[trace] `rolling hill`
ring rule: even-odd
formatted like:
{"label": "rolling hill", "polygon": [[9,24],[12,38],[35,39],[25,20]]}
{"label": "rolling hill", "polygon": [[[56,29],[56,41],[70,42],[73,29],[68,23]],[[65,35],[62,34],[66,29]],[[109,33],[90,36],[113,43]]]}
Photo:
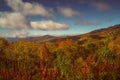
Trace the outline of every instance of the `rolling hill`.
{"label": "rolling hill", "polygon": [[75,40],[81,40],[90,38],[94,39],[98,39],[98,40],[108,37],[112,36],[110,37],[114,36],[114,37],[118,35],[120,35],[120,24],[117,25],[111,26],[107,28],[100,29],[92,31],[88,33],[84,34],[71,36],[72,35],[65,36],[61,36],[47,35],[40,36],[34,37],[20,38],[5,38],[9,41],[14,42],[18,40],[34,41],[41,42],[47,42],[45,41],[50,42],[54,42],[60,40],[70,39]]}

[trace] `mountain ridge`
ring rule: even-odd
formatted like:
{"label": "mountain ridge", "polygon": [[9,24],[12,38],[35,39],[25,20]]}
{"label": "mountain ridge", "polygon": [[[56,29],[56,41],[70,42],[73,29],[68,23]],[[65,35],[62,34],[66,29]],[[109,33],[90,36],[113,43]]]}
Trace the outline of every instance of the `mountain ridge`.
{"label": "mountain ridge", "polygon": [[105,28],[94,30],[84,34],[74,35],[63,35],[59,36],[49,35],[37,36],[33,37],[21,38],[6,38],[8,41],[13,42],[20,40],[32,41],[36,41],[43,42],[47,41],[50,42],[48,41],[53,42],[59,40],[68,39],[77,40],[81,38],[82,37],[89,37],[101,39],[100,38],[108,37],[108,33],[114,34],[112,33],[117,34],[119,34],[120,32],[120,24],[118,24],[116,25]]}

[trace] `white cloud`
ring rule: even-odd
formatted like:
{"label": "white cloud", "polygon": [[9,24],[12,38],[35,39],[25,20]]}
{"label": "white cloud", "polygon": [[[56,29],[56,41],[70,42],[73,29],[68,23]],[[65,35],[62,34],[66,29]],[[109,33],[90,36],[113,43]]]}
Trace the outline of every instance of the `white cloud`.
{"label": "white cloud", "polygon": [[9,32],[1,31],[0,32],[0,37],[4,37],[9,38],[7,37],[16,38],[23,38],[33,36],[35,36],[31,34],[26,30],[6,30]]}
{"label": "white cloud", "polygon": [[30,33],[25,30],[19,30],[21,31],[17,31],[13,32],[10,36],[9,34],[9,37],[18,38],[16,37],[20,38],[23,38],[31,36]]}
{"label": "white cloud", "polygon": [[15,1],[11,0],[6,0],[8,5],[9,6],[14,10],[12,11],[23,13],[21,14],[28,15],[38,15],[46,17],[54,17],[53,12],[53,10],[52,9],[48,9],[43,6],[42,4],[36,3],[23,2],[23,0],[13,0]]}
{"label": "white cloud", "polygon": [[96,10],[101,11],[106,11],[112,8],[111,7],[109,4],[108,4],[104,2],[94,2],[91,4]]}
{"label": "white cloud", "polygon": [[25,16],[20,13],[16,13],[18,12],[14,13],[1,13],[0,16],[0,26],[6,28],[20,29],[26,29],[31,28],[30,22],[27,20]]}
{"label": "white cloud", "polygon": [[1,32],[0,31],[0,36],[13,37],[25,37],[32,36],[28,31],[28,29],[32,29],[47,30],[64,30],[69,28],[69,25],[65,23],[61,23],[55,22],[51,20],[44,21],[30,22],[27,18],[26,16],[31,15],[29,16],[33,15],[37,15],[49,17],[53,17],[54,15],[51,13],[53,12],[52,9],[48,9],[48,11],[43,5],[36,3],[32,3],[24,2],[21,0],[6,0],[8,4],[13,10],[13,12],[0,12],[0,27],[7,29],[7,27],[9,31],[9,29],[12,30],[16,30],[11,33]]}
{"label": "white cloud", "polygon": [[94,22],[86,20],[81,20],[76,23],[77,25],[86,26],[94,26],[101,25],[103,23],[101,22]]}
{"label": "white cloud", "polygon": [[[69,25],[64,23],[60,23],[54,22],[50,20],[46,21],[41,21],[35,22],[31,22],[31,27],[29,28],[44,30],[64,30],[69,28]],[[26,29],[27,30],[23,29],[18,29],[18,27],[17,24],[15,24],[13,23],[15,22],[10,22],[12,25],[12,23],[15,25],[17,26],[13,28],[17,28],[16,30],[10,29],[8,32],[0,31],[0,36],[3,37],[1,36],[6,37],[19,38],[23,38],[32,36],[36,36],[32,34]],[[7,23],[3,26],[6,26],[6,24],[9,25],[9,23]]]}
{"label": "white cloud", "polygon": [[20,13],[16,13],[18,12],[14,13],[1,13],[0,16],[0,27],[7,28],[15,29],[20,30],[18,29],[22,30],[29,29],[33,29],[48,30],[62,30],[70,28],[69,27],[69,25],[68,24],[55,22],[51,20],[41,21],[29,22],[31,21],[27,20],[25,16]]}
{"label": "white cloud", "polygon": [[64,23],[60,23],[54,22],[50,20],[46,20],[48,21],[41,21],[35,22],[31,22],[31,26],[35,29],[48,30],[62,30],[70,28],[69,27],[69,25]]}
{"label": "white cloud", "polygon": [[73,8],[67,7],[59,7],[58,9],[63,16],[69,17],[71,17],[69,18],[74,17],[82,14],[78,11],[71,9]]}

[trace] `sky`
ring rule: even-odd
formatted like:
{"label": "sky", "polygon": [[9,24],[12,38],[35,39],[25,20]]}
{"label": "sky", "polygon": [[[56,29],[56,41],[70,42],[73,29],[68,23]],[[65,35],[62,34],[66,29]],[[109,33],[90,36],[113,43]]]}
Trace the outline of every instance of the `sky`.
{"label": "sky", "polygon": [[14,37],[12,38],[21,37],[39,36],[42,35],[74,35],[83,34],[97,29],[106,28],[115,25],[120,24],[120,0],[0,0],[0,37]]}

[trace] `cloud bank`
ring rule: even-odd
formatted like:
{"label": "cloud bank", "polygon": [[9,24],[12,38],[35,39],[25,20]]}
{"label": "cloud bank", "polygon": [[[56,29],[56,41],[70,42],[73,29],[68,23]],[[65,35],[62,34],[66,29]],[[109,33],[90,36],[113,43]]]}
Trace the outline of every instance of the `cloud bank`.
{"label": "cloud bank", "polygon": [[21,31],[16,31],[12,33],[10,37],[15,38],[20,37],[18,38],[23,38],[31,36],[31,34],[25,30],[19,30]]}
{"label": "cloud bank", "polygon": [[31,28],[31,26],[29,20],[27,20],[25,16],[20,13],[16,13],[18,12],[14,13],[1,13],[0,16],[0,26],[4,28],[8,28],[19,29],[27,29]]}
{"label": "cloud bank", "polygon": [[6,30],[9,32],[5,32],[0,30],[0,37],[11,38],[9,37],[14,38],[23,38],[27,37],[36,36],[32,34],[28,31],[26,30]]}
{"label": "cloud bank", "polygon": [[52,9],[48,9],[43,6],[42,4],[36,3],[23,2],[23,0],[13,0],[15,1],[11,0],[6,0],[7,3],[9,7],[11,7],[13,11],[23,13],[21,14],[28,15],[39,15],[45,17],[54,17],[53,12],[53,10]]}
{"label": "cloud bank", "polygon": [[[69,28],[69,25],[64,23],[55,22],[51,20],[32,22],[28,20],[26,16],[38,15],[42,16],[51,17],[55,16],[51,13],[53,12],[52,9],[48,9],[43,6],[42,4],[36,3],[23,2],[23,0],[6,0],[6,1],[8,5],[8,6],[12,8],[13,12],[1,12],[0,15],[0,27],[6,28],[17,29],[22,29],[20,30],[29,29],[33,29],[48,30],[64,30]],[[78,12],[74,12],[73,14],[72,12],[72,15],[76,15],[77,13]]]}
{"label": "cloud bank", "polygon": [[27,20],[25,16],[20,13],[8,13],[10,14],[6,13],[2,14],[4,13],[0,14],[1,18],[0,16],[0,26],[4,28],[20,29],[22,30],[27,29],[33,29],[48,30],[64,30],[69,28],[69,25],[68,24],[55,22],[51,20],[39,21],[35,22],[37,21],[33,22],[29,22],[31,21]]}
{"label": "cloud bank", "polygon": [[60,23],[54,22],[51,20],[47,20],[45,21],[41,21],[35,22],[31,22],[31,26],[35,29],[48,30],[64,30],[69,28],[69,25],[64,23]]}

